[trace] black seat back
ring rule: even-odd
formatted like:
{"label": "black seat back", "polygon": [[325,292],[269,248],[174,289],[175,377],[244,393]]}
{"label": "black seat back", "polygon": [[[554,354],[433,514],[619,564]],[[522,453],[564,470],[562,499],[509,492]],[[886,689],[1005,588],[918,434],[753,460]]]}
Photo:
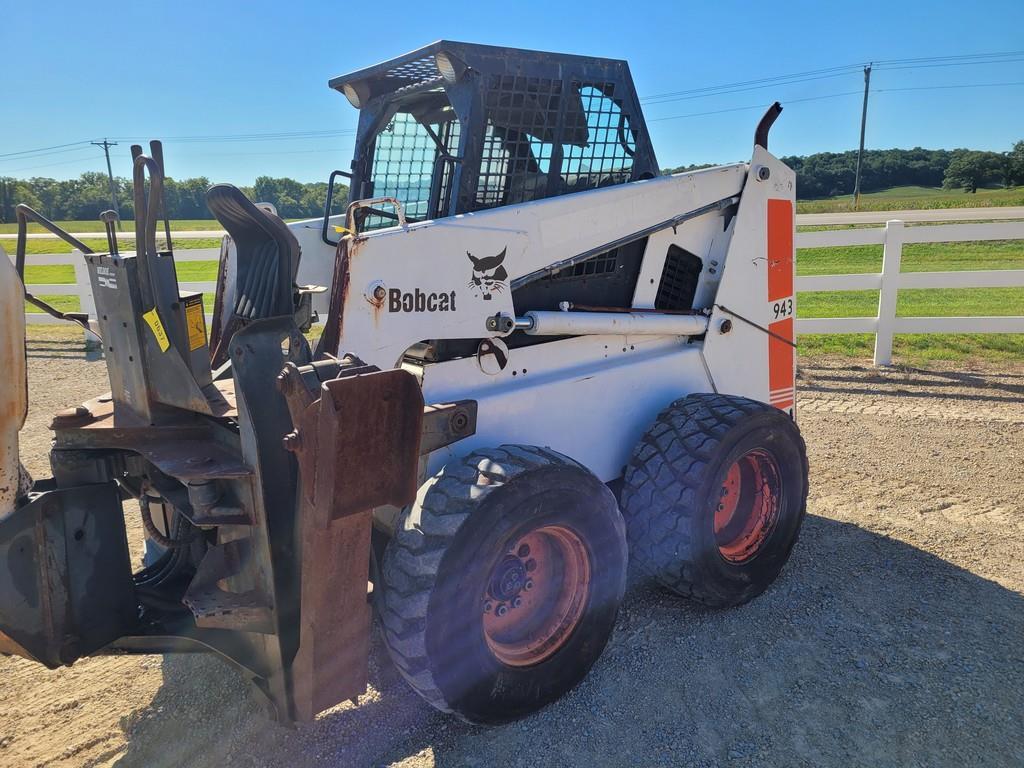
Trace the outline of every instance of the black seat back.
{"label": "black seat back", "polygon": [[210,188],[206,195],[209,208],[231,237],[236,247],[235,281],[231,311],[236,316],[246,321],[293,314],[295,310],[294,299],[294,288],[300,258],[300,247],[295,237],[281,219],[258,208],[236,186],[225,184],[219,184]]}

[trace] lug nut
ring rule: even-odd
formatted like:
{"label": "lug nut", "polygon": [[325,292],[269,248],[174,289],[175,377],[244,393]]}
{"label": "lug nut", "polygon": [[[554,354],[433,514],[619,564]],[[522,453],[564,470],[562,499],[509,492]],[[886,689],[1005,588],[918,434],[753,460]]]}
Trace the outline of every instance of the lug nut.
{"label": "lug nut", "polygon": [[284,435],[282,442],[285,449],[291,452],[295,452],[299,450],[301,446],[301,437],[297,430]]}
{"label": "lug nut", "polygon": [[522,598],[516,595],[511,602],[511,607],[515,609],[515,608],[519,608],[522,604]]}
{"label": "lug nut", "polygon": [[508,610],[509,610],[508,606],[504,603],[499,603],[495,611],[495,613],[498,617],[502,617],[507,614]]}
{"label": "lug nut", "polygon": [[530,548],[527,544],[523,544],[518,548],[517,555],[521,558],[525,558],[529,556],[530,552]]}
{"label": "lug nut", "polygon": [[534,585],[534,583],[532,579],[527,579],[524,584],[524,590],[528,591],[533,589]]}

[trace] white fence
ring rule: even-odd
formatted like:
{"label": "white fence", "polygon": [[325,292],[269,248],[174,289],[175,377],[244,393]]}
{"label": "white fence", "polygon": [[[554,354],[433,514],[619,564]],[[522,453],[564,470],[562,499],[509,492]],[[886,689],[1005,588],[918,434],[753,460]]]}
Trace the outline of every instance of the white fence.
{"label": "white fence", "polygon": [[884,228],[852,229],[797,233],[796,248],[883,244],[883,264],[881,273],[814,276],[803,276],[796,279],[796,292],[871,290],[880,291],[876,317],[830,318],[797,318],[796,333],[875,333],[874,361],[877,366],[891,364],[894,333],[1024,333],[1024,317],[896,317],[897,291],[902,288],[951,288],[1024,287],[1024,270],[955,271],[933,272],[901,272],[902,247],[906,243],[938,243],[967,241],[1024,240],[1024,222],[1002,222],[905,227],[901,220],[889,220]]}
{"label": "white fence", "polygon": [[[938,243],[967,241],[1024,240],[1024,221],[905,227],[902,221],[892,220],[883,228],[848,229],[796,233],[796,248],[807,248],[883,244],[883,264],[881,273],[811,276],[796,278],[796,291],[835,291],[876,290],[880,294],[875,317],[797,318],[796,329],[800,334],[871,333],[876,335],[874,359],[876,365],[891,364],[893,337],[895,333],[1024,333],[1024,317],[896,317],[897,291],[902,288],[947,288],[1024,287],[1024,270],[900,272],[903,243]],[[28,255],[28,265],[74,265],[76,282],[72,284],[30,284],[29,288],[35,295],[75,295],[79,297],[81,310],[95,317],[95,308],[85,263],[79,252],[57,255]],[[180,249],[175,252],[175,262],[216,261],[219,257],[219,248]],[[214,282],[180,282],[182,290],[210,292],[216,288]],[[47,324],[61,322],[43,313],[26,313],[26,322]]]}
{"label": "white fence", "polygon": [[[66,254],[26,255],[26,266],[59,265],[73,265],[75,276],[75,283],[53,284],[30,283],[25,287],[35,296],[73,295],[79,298],[80,310],[95,319],[96,310],[85,260],[81,252],[76,250]],[[175,263],[203,261],[217,261],[220,256],[220,248],[208,248],[204,249],[180,249],[174,252]],[[30,324],[65,324],[65,322],[42,312],[25,312],[26,322]],[[215,281],[197,282],[179,281],[179,288],[184,291],[211,292],[215,290]],[[208,324],[212,319],[212,315],[208,312],[206,316]]]}

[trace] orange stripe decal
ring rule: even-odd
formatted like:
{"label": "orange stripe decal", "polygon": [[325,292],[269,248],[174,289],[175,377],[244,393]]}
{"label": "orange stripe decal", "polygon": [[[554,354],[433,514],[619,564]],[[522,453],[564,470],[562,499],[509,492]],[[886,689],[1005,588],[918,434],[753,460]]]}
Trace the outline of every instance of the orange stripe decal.
{"label": "orange stripe decal", "polygon": [[[780,409],[787,409],[793,405],[794,397],[794,348],[774,336],[769,336],[769,385],[771,404]],[[791,342],[794,338],[794,326],[793,317],[771,323],[768,327],[771,332]]]}
{"label": "orange stripe decal", "polygon": [[769,400],[772,405],[783,410],[793,408],[795,401],[795,349],[780,339],[795,341],[793,310],[794,278],[794,223],[792,201],[785,199],[768,199],[767,204],[767,220],[768,302],[771,309],[769,316],[776,319],[767,328],[779,338],[768,336],[769,390]]}
{"label": "orange stripe decal", "polygon": [[768,301],[773,302],[793,295],[794,279],[793,259],[794,255],[793,230],[793,211],[791,201],[786,199],[768,199],[767,204],[767,248],[768,270]]}

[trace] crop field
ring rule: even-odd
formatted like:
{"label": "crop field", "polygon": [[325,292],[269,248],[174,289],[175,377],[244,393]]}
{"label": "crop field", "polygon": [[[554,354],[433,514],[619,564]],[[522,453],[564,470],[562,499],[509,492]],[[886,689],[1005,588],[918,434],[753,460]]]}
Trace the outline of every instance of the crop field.
{"label": "crop field", "polygon": [[[1024,205],[1024,187],[979,189],[975,194],[960,190],[913,186],[905,186],[861,194],[859,211],[874,211],[1017,206]],[[853,195],[843,195],[827,199],[799,200],[797,204],[797,213],[827,213],[853,211]]]}

